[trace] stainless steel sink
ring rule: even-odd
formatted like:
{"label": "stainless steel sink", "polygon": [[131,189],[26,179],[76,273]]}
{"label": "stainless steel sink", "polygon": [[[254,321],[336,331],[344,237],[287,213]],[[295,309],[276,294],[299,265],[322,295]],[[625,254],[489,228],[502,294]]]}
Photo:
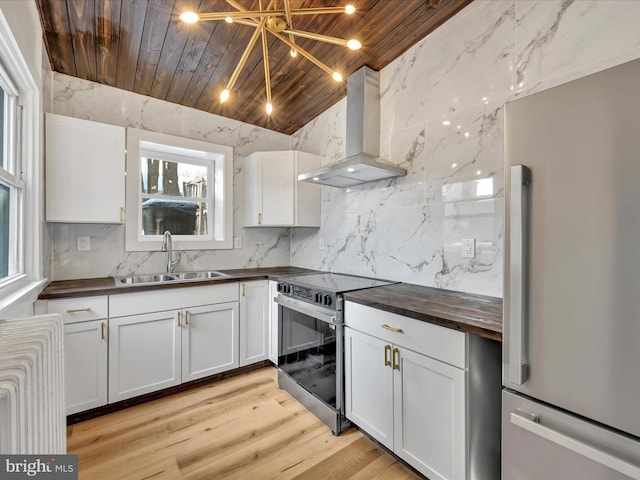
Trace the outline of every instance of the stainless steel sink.
{"label": "stainless steel sink", "polygon": [[178,272],[170,274],[141,274],[128,276],[116,277],[115,280],[116,286],[125,286],[142,285],[168,283],[191,282],[223,278],[228,278],[229,275],[216,271],[197,271],[193,272]]}
{"label": "stainless steel sink", "polygon": [[198,272],[182,272],[173,274],[177,278],[181,280],[198,280],[211,279],[227,277],[229,276],[217,271],[200,271]]}

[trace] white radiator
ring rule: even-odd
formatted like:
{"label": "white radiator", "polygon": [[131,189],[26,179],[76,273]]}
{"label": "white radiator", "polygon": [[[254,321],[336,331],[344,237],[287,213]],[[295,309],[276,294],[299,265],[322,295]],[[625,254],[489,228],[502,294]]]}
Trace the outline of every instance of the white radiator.
{"label": "white radiator", "polygon": [[63,327],[61,315],[56,314],[38,316],[0,322],[0,454],[66,454],[66,421],[64,405],[63,350]]}

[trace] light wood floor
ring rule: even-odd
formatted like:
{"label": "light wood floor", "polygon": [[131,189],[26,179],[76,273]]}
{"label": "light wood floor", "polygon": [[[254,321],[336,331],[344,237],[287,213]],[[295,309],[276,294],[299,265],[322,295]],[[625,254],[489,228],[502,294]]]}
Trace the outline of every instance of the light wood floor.
{"label": "light wood floor", "polygon": [[239,479],[246,480],[290,479],[303,480],[386,480],[418,480],[419,476],[399,462],[353,427],[336,438],[325,426],[288,394],[277,387],[276,368],[268,367],[195,389],[70,426],[68,430],[68,452],[79,455],[79,480]]}

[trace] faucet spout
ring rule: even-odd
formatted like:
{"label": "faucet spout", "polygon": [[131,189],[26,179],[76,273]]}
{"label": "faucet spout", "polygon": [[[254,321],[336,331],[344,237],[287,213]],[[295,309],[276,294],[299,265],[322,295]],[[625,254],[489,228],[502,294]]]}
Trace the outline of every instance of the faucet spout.
{"label": "faucet spout", "polygon": [[179,262],[179,260],[173,261],[173,252],[172,237],[170,231],[165,231],[163,237],[161,249],[162,252],[167,252],[166,270],[168,274],[171,274]]}

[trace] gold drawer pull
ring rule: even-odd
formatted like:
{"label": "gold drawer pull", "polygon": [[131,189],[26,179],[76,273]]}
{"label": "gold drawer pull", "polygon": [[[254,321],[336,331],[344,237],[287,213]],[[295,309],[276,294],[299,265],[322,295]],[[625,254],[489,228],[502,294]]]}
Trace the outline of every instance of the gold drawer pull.
{"label": "gold drawer pull", "polygon": [[[394,348],[392,354],[393,360],[393,364],[392,369],[395,370],[400,370],[399,363],[399,350],[398,348]],[[396,359],[397,357],[397,361]]]}
{"label": "gold drawer pull", "polygon": [[258,224],[260,225],[262,222],[262,213],[259,213],[258,216]]}
{"label": "gold drawer pull", "polygon": [[181,327],[181,311],[178,311],[177,314],[177,326]]}
{"label": "gold drawer pull", "polygon": [[389,345],[385,345],[384,350],[384,365],[387,366],[391,366],[391,356],[390,354],[391,350],[391,346]]}
{"label": "gold drawer pull", "polygon": [[403,330],[401,329],[396,328],[392,327],[387,324],[382,324],[381,327],[390,331],[397,333],[403,333]]}
{"label": "gold drawer pull", "polygon": [[90,306],[85,308],[75,309],[69,309],[68,308],[67,313],[72,314],[72,313],[87,312],[91,310]]}
{"label": "gold drawer pull", "polygon": [[120,207],[120,222],[123,222],[124,220],[124,207]]}
{"label": "gold drawer pull", "polygon": [[106,327],[104,322],[102,322],[101,325],[101,339],[104,340],[105,340],[106,336]]}
{"label": "gold drawer pull", "polygon": [[190,314],[188,310],[186,310],[185,313],[185,325],[189,326],[189,322]]}

